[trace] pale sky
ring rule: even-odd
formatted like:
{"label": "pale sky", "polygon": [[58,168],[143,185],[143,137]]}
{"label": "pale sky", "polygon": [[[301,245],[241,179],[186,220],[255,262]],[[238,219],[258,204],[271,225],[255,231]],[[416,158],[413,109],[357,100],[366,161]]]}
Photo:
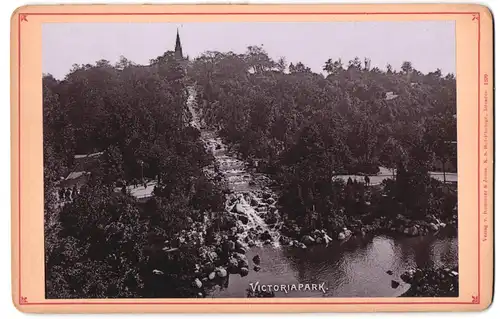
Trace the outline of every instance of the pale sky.
{"label": "pale sky", "polygon": [[385,68],[386,64],[390,62],[394,69],[399,69],[403,61],[411,61],[416,69],[424,73],[430,72],[440,68],[443,74],[455,72],[455,21],[421,21],[411,22],[396,22],[285,22],[202,23],[48,23],[43,25],[42,33],[43,73],[49,73],[61,80],[75,63],[80,64],[94,63],[102,58],[114,63],[118,61],[121,54],[137,64],[147,64],[151,58],[155,58],[168,50],[173,50],[175,46],[176,29],[179,28],[184,55],[189,55],[192,59],[207,50],[242,53],[251,45],[262,45],[272,58],[277,60],[280,56],[284,56],[288,63],[302,62],[316,72],[321,72],[326,60],[341,58],[345,65],[357,55],[363,62],[365,56],[371,59],[371,67]]}

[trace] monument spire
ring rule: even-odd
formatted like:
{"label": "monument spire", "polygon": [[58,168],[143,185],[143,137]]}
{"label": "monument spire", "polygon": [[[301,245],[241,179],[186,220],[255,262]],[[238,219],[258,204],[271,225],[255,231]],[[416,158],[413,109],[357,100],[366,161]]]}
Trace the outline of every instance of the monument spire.
{"label": "monument spire", "polygon": [[175,48],[175,58],[179,59],[183,59],[182,47],[178,28],[177,29],[176,43]]}

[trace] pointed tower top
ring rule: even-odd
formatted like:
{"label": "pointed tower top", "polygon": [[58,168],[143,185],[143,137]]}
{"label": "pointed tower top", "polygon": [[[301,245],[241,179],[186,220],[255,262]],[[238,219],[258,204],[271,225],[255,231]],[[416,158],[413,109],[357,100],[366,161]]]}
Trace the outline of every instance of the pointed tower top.
{"label": "pointed tower top", "polygon": [[177,30],[176,40],[175,51],[175,57],[179,59],[181,59],[183,58],[182,47],[180,39],[178,27]]}

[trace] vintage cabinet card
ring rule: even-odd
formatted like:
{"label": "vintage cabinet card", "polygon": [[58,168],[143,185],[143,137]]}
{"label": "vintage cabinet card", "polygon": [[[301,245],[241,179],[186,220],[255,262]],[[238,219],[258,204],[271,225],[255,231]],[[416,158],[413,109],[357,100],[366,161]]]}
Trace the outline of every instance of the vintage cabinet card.
{"label": "vintage cabinet card", "polygon": [[477,5],[58,5],[20,7],[12,16],[12,280],[14,304],[23,312],[266,312],[476,311],[487,308],[492,300],[493,274],[493,37],[492,16],[487,8]]}

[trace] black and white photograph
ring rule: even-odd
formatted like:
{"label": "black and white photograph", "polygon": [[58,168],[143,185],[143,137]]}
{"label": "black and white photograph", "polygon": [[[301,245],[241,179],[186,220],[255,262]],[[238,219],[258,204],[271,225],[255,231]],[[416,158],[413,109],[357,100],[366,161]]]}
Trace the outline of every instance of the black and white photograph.
{"label": "black and white photograph", "polygon": [[45,298],[50,299],[156,298],[298,298],[458,297],[458,252],[456,48],[455,21],[399,21],[327,22],[44,23],[42,28]]}

